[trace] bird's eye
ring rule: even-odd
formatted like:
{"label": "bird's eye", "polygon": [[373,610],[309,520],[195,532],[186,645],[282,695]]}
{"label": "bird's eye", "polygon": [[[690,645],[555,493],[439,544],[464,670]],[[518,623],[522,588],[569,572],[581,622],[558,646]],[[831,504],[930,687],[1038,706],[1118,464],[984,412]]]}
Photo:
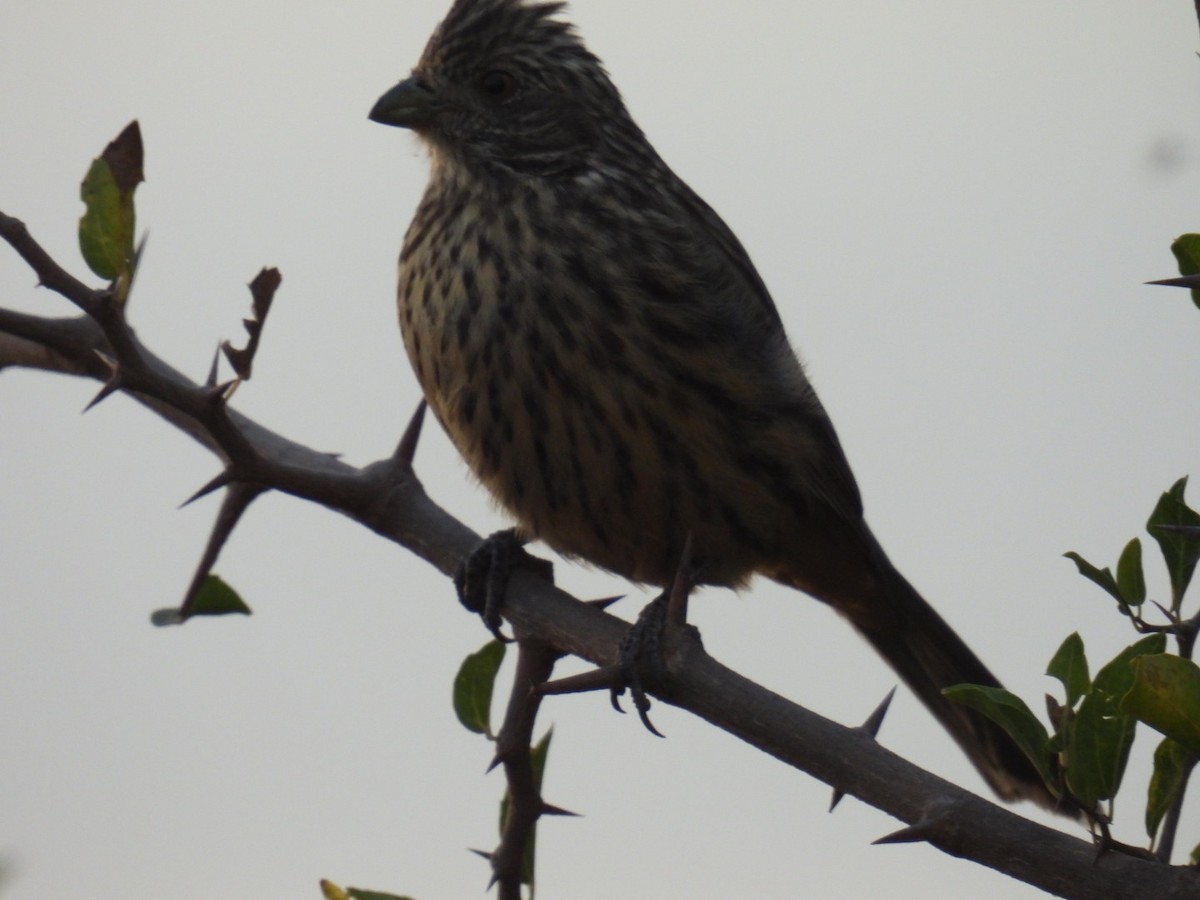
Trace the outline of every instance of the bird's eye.
{"label": "bird's eye", "polygon": [[515,89],[515,80],[512,75],[507,72],[498,70],[492,70],[483,75],[480,84],[483,91],[492,98],[498,100],[504,100],[511,96]]}

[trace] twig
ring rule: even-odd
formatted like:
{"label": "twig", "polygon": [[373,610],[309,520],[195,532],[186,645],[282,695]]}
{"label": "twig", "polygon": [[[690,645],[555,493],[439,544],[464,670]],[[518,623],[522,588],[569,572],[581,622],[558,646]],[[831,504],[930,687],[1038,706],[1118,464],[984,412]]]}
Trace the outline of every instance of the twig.
{"label": "twig", "polygon": [[[1062,897],[1125,899],[1195,897],[1200,889],[1200,872],[1111,853],[1096,861],[1092,844],[1025,819],[977,797],[895,756],[862,732],[835,724],[745,679],[708,656],[696,641],[668,651],[681,654],[661,692],[662,699],[699,716],[767,753],[910,824],[922,823],[921,838],[953,855],[967,857]],[[117,360],[127,392],[217,454],[245,480],[330,507],[411,550],[449,576],[481,539],[430,500],[401,454],[358,469],[271,432],[213,398],[213,389],[192,382],[144,348],[102,291],[94,291],[64,272],[30,237],[21,223],[0,212],[0,233],[36,271],[42,283],[73,300],[97,321],[41,319],[0,312],[0,330],[17,339],[18,352],[0,364],[23,364],[30,341],[47,348],[42,366],[104,380],[108,371],[95,359],[98,347]],[[629,624],[565,594],[532,573],[515,570],[504,611],[516,633],[603,666],[617,663],[617,646]],[[931,803],[954,814],[929,817]]]}

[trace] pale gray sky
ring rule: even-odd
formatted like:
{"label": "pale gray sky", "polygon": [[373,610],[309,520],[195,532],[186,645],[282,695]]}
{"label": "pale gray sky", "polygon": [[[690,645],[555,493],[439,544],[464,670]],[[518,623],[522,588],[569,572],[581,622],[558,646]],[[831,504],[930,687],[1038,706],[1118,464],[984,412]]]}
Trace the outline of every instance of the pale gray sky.
{"label": "pale gray sky", "polygon": [[[1140,283],[1174,273],[1170,239],[1200,226],[1200,47],[1192,4],[1183,1],[831,3],[576,0],[572,14],[663,156],[730,221],[754,257],[833,417],[859,479],[873,526],[895,561],[1011,686],[1040,708],[1045,663],[1066,633],[1079,628],[1096,663],[1133,639],[1102,597],[1059,555],[1070,548],[1109,564],[1174,478],[1200,472],[1200,316],[1182,293]],[[95,384],[8,370],[0,378],[0,710],[0,855],[10,872],[3,898],[316,898],[319,877],[427,899],[483,896],[487,867],[463,848],[492,845],[501,777],[483,775],[490,748],[456,724],[448,703],[453,670],[486,636],[427,565],[335,515],[281,496],[258,501],[218,567],[250,602],[256,615],[153,630],[148,613],[179,601],[217,506],[214,498],[177,512],[174,506],[217,471],[213,458],[123,397],[80,417]],[[84,275],[74,242],[79,180],[91,158],[135,116],[143,127],[148,182],[138,190],[140,224],[152,232],[131,315],[144,341],[199,378],[219,338],[240,338],[247,282],[263,264],[285,275],[251,382],[237,393],[237,407],[289,436],[363,464],[389,452],[418,396],[393,320],[394,258],[427,172],[411,136],[367,122],[370,104],[412,65],[449,0],[120,3],[5,1],[0,42],[0,209],[20,217],[59,260]],[[661,742],[596,696],[555,699],[543,715],[556,730],[546,781],[548,798],[587,817],[548,822],[538,835],[542,898],[1030,897],[1033,890],[923,846],[868,846],[897,823],[851,800],[827,817],[828,789],[674,709],[655,708]],[[896,680],[849,629],[819,604],[766,583],[738,597],[710,590],[694,604],[694,617],[715,656],[790,697],[849,724],[861,720]],[[881,736],[887,747],[979,791],[979,778],[910,694],[901,692]],[[431,495],[481,532],[503,524],[434,427],[416,460]],[[52,314],[71,312],[0,247],[0,304]],[[1138,843],[1150,737],[1136,743],[1118,836]],[[589,597],[625,591],[615,578],[559,564],[564,586]],[[1200,816],[1191,815],[1182,842],[1200,841]]]}

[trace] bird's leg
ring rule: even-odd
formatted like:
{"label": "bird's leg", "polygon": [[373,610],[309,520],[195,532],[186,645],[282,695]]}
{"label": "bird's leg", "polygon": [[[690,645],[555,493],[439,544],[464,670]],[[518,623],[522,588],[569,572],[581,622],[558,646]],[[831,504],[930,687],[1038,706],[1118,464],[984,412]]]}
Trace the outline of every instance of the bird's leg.
{"label": "bird's leg", "polygon": [[667,670],[663,656],[663,639],[668,630],[687,628],[687,607],[690,593],[697,580],[698,568],[692,558],[692,536],[689,532],[671,585],[642,610],[636,622],[627,632],[620,643],[618,664],[623,676],[623,685],[614,684],[610,691],[614,707],[619,709],[617,698],[628,688],[640,718],[646,728],[655,734],[661,736],[650,721],[647,714],[650,704],[642,683],[644,673],[661,682]]}
{"label": "bird's leg", "polygon": [[455,574],[454,582],[460,603],[470,611],[480,614],[484,623],[497,639],[506,642],[512,640],[500,632],[502,621],[500,611],[512,572],[518,566],[527,568],[553,582],[553,568],[550,562],[534,557],[524,549],[525,540],[518,535],[515,529],[505,529],[492,534],[479,543],[464,560]]}
{"label": "bird's leg", "polygon": [[622,711],[617,698],[628,689],[643,725],[653,734],[662,736],[647,717],[650,703],[644,684],[648,681],[653,688],[663,684],[669,676],[669,664],[663,652],[668,648],[670,634],[677,630],[690,630],[691,638],[698,641],[698,633],[686,623],[687,600],[700,572],[691,559],[691,540],[689,535],[672,584],[645,607],[620,641],[616,663],[544,684],[539,687],[539,694],[556,694],[608,689],[614,709]]}
{"label": "bird's leg", "polygon": [[661,680],[665,668],[662,656],[662,639],[668,623],[668,600],[670,591],[664,591],[642,609],[636,621],[627,631],[619,644],[618,661],[620,676],[610,685],[610,697],[614,708],[620,710],[618,698],[628,688],[636,710],[644,726],[653,734],[662,737],[647,715],[651,704],[642,682],[643,674],[649,675],[651,682]]}

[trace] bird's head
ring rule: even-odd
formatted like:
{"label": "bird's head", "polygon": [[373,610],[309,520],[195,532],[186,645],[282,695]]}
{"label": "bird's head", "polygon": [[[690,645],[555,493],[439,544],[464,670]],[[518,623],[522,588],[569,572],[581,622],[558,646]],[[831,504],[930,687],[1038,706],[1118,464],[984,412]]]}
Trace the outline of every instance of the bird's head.
{"label": "bird's head", "polygon": [[520,0],[457,0],[434,33],[412,74],[384,94],[370,111],[372,121],[412,129],[428,144],[436,159],[530,175],[574,174],[586,170],[610,134],[634,129],[618,93],[597,58],[589,52],[571,26],[557,17],[564,3]]}

